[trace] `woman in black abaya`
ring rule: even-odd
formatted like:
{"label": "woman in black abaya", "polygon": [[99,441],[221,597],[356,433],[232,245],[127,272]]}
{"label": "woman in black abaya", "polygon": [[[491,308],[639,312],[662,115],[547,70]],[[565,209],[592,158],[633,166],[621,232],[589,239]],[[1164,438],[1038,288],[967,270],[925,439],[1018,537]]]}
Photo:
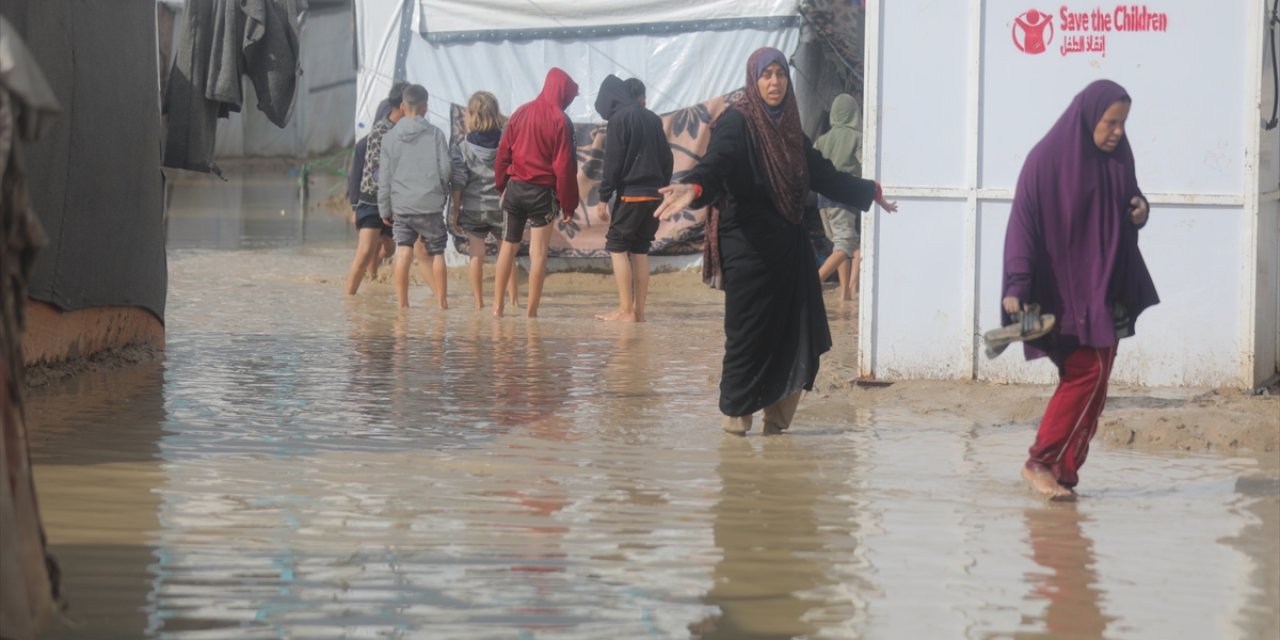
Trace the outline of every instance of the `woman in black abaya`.
{"label": "woman in black abaya", "polygon": [[715,122],[708,151],[698,166],[679,183],[662,189],[664,202],[655,215],[664,219],[687,209],[717,203],[708,219],[704,270],[726,293],[725,321],[726,345],[720,388],[720,405],[726,432],[744,434],[751,428],[752,414],[763,409],[765,434],[780,433],[789,427],[802,390],[811,389],[819,367],[819,357],[832,346],[814,254],[802,221],[805,197],[810,189],[836,201],[867,211],[873,201],[892,212],[897,205],[883,201],[878,184],[839,172],[812,145],[802,131],[785,56],[775,48],[761,48],[749,57],[744,98],[724,111]]}

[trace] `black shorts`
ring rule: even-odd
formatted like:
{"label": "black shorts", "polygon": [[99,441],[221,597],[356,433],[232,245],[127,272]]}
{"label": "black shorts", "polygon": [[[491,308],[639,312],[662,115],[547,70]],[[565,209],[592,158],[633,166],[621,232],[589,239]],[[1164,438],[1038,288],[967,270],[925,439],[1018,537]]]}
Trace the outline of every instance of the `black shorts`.
{"label": "black shorts", "polygon": [[384,224],[379,214],[378,206],[374,205],[358,204],[355,209],[356,217],[356,229],[379,229],[381,237],[392,237],[392,230],[390,225]]}
{"label": "black shorts", "polygon": [[513,180],[508,182],[502,197],[503,223],[503,238],[505,242],[521,243],[526,224],[531,228],[539,228],[549,225],[560,212],[554,189]]}
{"label": "black shorts", "polygon": [[659,220],[653,216],[662,201],[657,199],[648,201],[634,202],[617,201],[610,216],[610,223],[606,236],[605,249],[611,253],[648,254],[659,225]]}

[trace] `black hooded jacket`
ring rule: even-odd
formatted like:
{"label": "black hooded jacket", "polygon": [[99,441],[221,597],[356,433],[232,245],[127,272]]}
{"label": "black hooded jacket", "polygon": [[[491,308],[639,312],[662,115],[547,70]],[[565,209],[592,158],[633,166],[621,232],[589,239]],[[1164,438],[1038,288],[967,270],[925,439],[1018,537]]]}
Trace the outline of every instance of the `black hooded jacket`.
{"label": "black hooded jacket", "polygon": [[673,171],[673,157],[661,118],[631,97],[624,81],[610,74],[602,83],[595,104],[596,111],[608,122],[604,155],[603,174],[599,189],[600,202],[608,202],[614,195],[659,197],[658,188],[669,185]]}

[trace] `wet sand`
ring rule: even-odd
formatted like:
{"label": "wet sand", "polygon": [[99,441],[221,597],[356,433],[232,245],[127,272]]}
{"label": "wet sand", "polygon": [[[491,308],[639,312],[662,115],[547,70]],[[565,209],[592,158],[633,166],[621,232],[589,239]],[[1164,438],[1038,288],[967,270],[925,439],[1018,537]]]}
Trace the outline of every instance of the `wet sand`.
{"label": "wet sand", "polygon": [[[397,314],[390,285],[370,282],[351,300],[340,293],[349,247],[305,244],[267,249],[173,251],[167,347],[164,358],[53,381],[31,392],[33,456],[50,543],[62,563],[70,609],[50,638],[238,638],[275,637],[535,638],[1276,637],[1280,626],[1280,463],[1268,424],[1277,400],[1202,391],[1117,389],[1074,505],[1048,505],[1026,492],[1017,473],[1050,387],[911,382],[867,390],[851,384],[856,311],[827,297],[837,345],[788,436],[722,436],[714,401],[721,347],[719,294],[701,287],[691,273],[655,277],[648,324],[624,326],[590,319],[613,303],[610,279],[596,275],[553,274],[538,322],[471,311],[463,273],[451,275],[451,311],[434,311],[425,286],[414,287],[411,312]],[[1199,432],[1181,441],[1155,435],[1162,420]]]}
{"label": "wet sand", "polygon": [[[1211,452],[1254,457],[1268,465],[1280,464],[1280,394],[1254,396],[1238,389],[1154,388],[1112,385],[1095,440],[1113,447],[1126,447],[1158,453],[1179,452]],[[1050,385],[1017,385],[954,381],[900,381],[887,388],[859,388],[852,377],[837,379],[833,376],[821,376],[827,387],[818,393],[832,397],[843,397],[859,405],[905,407],[920,415],[953,414],[984,423],[1037,425],[1054,387]]]}

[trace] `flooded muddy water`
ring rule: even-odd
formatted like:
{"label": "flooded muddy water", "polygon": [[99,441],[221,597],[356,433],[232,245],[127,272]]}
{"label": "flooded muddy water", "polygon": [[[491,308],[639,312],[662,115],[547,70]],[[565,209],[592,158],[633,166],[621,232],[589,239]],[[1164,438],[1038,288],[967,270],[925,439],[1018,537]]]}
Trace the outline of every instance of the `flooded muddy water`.
{"label": "flooded muddy water", "polygon": [[[71,608],[49,636],[57,638],[1093,638],[1275,638],[1280,625],[1280,482],[1253,459],[1156,455],[1097,447],[1089,459],[1077,504],[1048,505],[1027,494],[1017,475],[1033,426],[978,424],[962,415],[917,415],[905,409],[866,409],[840,394],[807,397],[788,436],[735,438],[720,432],[715,386],[722,343],[718,294],[689,286],[674,294],[655,278],[648,325],[619,326],[589,319],[613,301],[608,278],[552,275],[539,320],[494,319],[470,309],[463,274],[454,274],[451,311],[431,310],[424,286],[414,288],[415,309],[398,314],[390,286],[373,282],[347,300],[338,285],[351,256],[346,244],[309,242],[264,250],[240,240],[195,249],[189,236],[171,252],[167,355],[163,362],[75,378],[34,392],[29,407],[40,504]],[[852,316],[831,310],[839,349],[851,349]]]}

